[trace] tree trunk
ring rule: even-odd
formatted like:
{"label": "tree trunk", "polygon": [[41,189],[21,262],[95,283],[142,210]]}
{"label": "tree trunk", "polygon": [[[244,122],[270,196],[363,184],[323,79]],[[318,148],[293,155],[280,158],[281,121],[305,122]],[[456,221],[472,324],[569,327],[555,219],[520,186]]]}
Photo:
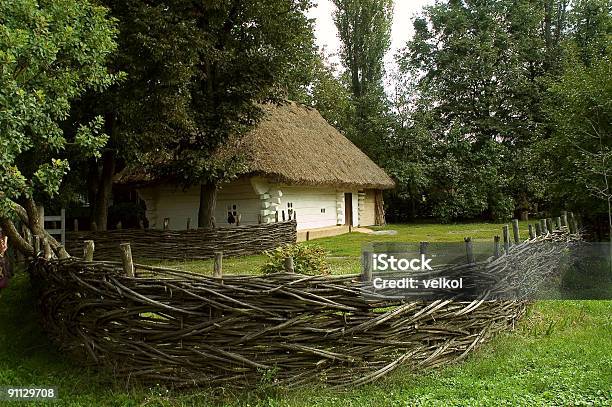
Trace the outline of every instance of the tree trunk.
{"label": "tree trunk", "polygon": [[209,229],[214,228],[215,224],[214,216],[216,203],[217,187],[215,183],[208,183],[204,184],[201,184],[200,191],[200,201],[198,215],[198,228],[205,228]]}
{"label": "tree trunk", "polygon": [[6,218],[0,218],[0,227],[4,235],[8,236],[8,240],[9,244],[14,246],[17,250],[25,256],[34,256],[34,249],[19,233],[10,219]]}
{"label": "tree trunk", "polygon": [[115,168],[116,162],[114,150],[108,150],[103,153],[102,160],[102,171],[98,185],[93,219],[96,223],[98,230],[107,230],[108,214],[108,202],[110,198],[112,190],[112,179],[115,172]]}

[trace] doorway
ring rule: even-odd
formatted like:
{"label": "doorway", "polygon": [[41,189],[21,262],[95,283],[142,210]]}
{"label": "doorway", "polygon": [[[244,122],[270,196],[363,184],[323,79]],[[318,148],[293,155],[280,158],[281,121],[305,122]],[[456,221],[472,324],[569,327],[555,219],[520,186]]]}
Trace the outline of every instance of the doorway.
{"label": "doorway", "polygon": [[346,193],[344,194],[345,206],[345,225],[350,226],[352,226],[353,222],[353,216],[352,197],[352,193]]}

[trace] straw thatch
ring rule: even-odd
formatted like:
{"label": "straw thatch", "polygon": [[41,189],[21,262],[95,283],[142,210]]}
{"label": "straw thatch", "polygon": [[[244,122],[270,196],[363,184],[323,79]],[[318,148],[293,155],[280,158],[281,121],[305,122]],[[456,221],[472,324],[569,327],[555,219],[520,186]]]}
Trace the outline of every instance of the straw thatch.
{"label": "straw thatch", "polygon": [[[245,135],[237,144],[231,143],[231,151],[247,156],[248,174],[265,176],[275,181],[301,185],[347,187],[375,189],[388,189],[394,187],[394,181],[364,153],[326,121],[317,110],[292,102],[279,105],[263,105],[264,117],[257,127]],[[137,168],[129,168],[120,174],[115,181],[121,184],[130,184],[157,181]],[[221,154],[226,156],[227,152]]]}

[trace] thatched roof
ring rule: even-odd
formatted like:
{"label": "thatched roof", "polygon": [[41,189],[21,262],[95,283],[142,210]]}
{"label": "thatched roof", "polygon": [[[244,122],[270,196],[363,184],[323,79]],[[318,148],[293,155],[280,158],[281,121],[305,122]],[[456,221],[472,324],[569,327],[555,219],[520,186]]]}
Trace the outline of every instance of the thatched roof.
{"label": "thatched roof", "polygon": [[[321,185],[379,189],[393,188],[395,184],[391,178],[364,153],[326,121],[317,110],[292,102],[281,105],[264,105],[264,117],[257,126],[240,140],[238,149],[246,154],[250,174],[264,176],[280,182],[312,186]],[[131,169],[123,172],[115,181],[119,183],[128,183],[154,181],[135,170]]]}

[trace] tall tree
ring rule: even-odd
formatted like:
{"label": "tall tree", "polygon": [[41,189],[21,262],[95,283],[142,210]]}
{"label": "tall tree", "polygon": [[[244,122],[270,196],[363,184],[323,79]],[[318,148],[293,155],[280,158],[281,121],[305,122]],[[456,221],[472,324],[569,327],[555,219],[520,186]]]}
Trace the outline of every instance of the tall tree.
{"label": "tall tree", "polygon": [[[415,35],[400,58],[400,70],[406,75],[416,78],[419,95],[418,107],[421,126],[431,134],[431,143],[440,146],[433,154],[449,154],[459,165],[454,174],[462,173],[467,176],[455,185],[449,185],[443,194],[436,193],[439,209],[461,202],[457,197],[458,192],[469,198],[464,202],[479,202],[470,210],[466,207],[440,211],[458,217],[475,215],[473,209],[477,207],[483,209],[482,213],[500,217],[509,216],[513,209],[510,197],[520,202],[520,206],[528,206],[535,184],[525,183],[526,178],[535,178],[527,158],[533,156],[529,150],[530,144],[549,131],[542,104],[546,89],[545,79],[558,72],[558,57],[566,19],[567,2],[563,0],[539,2],[528,0],[500,0],[487,2],[450,0],[425,8],[423,15],[414,20]],[[484,152],[497,155],[489,162],[488,174],[469,167],[483,161],[472,162],[456,154],[471,154],[476,157],[485,157]],[[443,179],[446,170],[439,167]],[[436,157],[431,157],[432,161],[441,161]],[[492,189],[480,188],[488,184]]]}
{"label": "tall tree", "polygon": [[[118,2],[113,8],[128,7],[128,13],[146,15],[145,21],[136,18],[135,25],[127,28],[132,35],[125,40],[145,43],[144,55],[154,67],[145,66],[138,63],[146,82],[145,89],[152,89],[152,103],[144,109],[159,112],[158,117],[144,122],[140,133],[147,133],[151,141],[142,155],[154,173],[184,186],[200,185],[200,201],[198,226],[212,227],[217,187],[221,182],[237,174],[244,168],[239,157],[221,157],[216,152],[249,129],[260,119],[261,111],[257,104],[300,94],[306,87],[298,83],[304,79],[300,68],[308,65],[313,53],[313,34],[311,22],[304,14],[310,6],[310,0],[274,0],[262,2],[257,0],[188,1],[166,0],[162,1],[136,1],[124,6]],[[158,98],[160,88],[167,90]]]}
{"label": "tall tree", "polygon": [[384,64],[384,57],[390,46],[391,27],[393,18],[393,0],[332,0],[337,8],[334,14],[334,19],[342,45],[340,55],[346,69],[347,79],[352,94],[355,114],[354,119],[354,132],[347,134],[354,142],[373,158],[377,159],[383,155],[383,143],[390,130],[387,104],[383,81],[385,73]]}
{"label": "tall tree", "polygon": [[71,136],[65,135],[61,125],[67,118],[72,101],[89,88],[104,89],[118,78],[107,71],[105,64],[109,55],[115,48],[114,38],[116,34],[114,23],[107,18],[106,9],[84,0],[45,1],[41,0],[0,0],[0,7],[0,121],[0,225],[17,249],[24,253],[33,254],[33,247],[17,233],[13,220],[18,217],[37,235],[43,236],[45,233],[39,221],[36,200],[44,199],[57,194],[63,177],[70,169],[69,154],[96,155],[108,138],[102,133],[103,119],[95,116],[89,123],[82,124]]}

